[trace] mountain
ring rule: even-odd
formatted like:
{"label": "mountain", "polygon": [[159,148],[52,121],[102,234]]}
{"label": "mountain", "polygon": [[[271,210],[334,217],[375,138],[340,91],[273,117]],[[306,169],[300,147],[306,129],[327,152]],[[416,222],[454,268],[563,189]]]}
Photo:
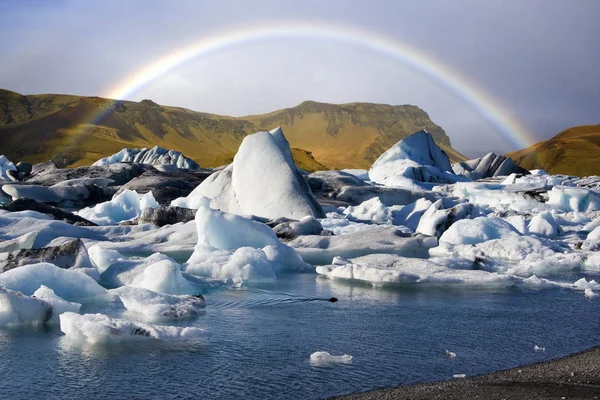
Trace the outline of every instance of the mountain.
{"label": "mountain", "polygon": [[450,140],[441,127],[433,123],[425,112],[416,106],[408,105],[395,106],[367,103],[331,104],[306,101],[295,107],[283,109],[266,114],[241,117],[231,117],[192,111],[184,108],[161,106],[148,99],[137,102],[68,95],[24,95],[0,89],[0,153],[15,161],[39,162],[53,159],[62,166],[88,165],[101,158],[115,153],[125,147],[134,148],[158,146],[178,151],[195,160],[203,167],[219,166],[230,162],[244,137],[248,134],[281,126],[293,149],[294,158],[300,167],[308,170],[354,168],[368,168],[377,157],[399,140],[421,129],[428,130],[440,146],[446,151],[453,162],[465,160],[464,156],[452,149]]}
{"label": "mountain", "polygon": [[600,175],[600,125],[586,125],[573,127],[562,132],[548,140],[537,143],[525,149],[506,154],[524,169],[543,169],[552,174],[563,174],[581,176]]}

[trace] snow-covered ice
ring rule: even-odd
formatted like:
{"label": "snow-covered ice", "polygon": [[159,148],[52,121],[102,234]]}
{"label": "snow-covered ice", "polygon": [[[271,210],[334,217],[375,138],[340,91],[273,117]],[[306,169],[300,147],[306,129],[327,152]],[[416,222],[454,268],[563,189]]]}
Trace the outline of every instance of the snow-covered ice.
{"label": "snow-covered ice", "polygon": [[151,192],[140,194],[134,191],[126,190],[115,196],[112,200],[98,204],[92,207],[85,208],[77,212],[76,214],[99,225],[115,225],[121,222],[130,220],[139,217],[144,209],[149,208],[157,208],[160,206],[153,196]]}
{"label": "snow-covered ice", "polygon": [[18,291],[9,289],[0,285],[0,327],[5,326],[11,326],[23,324],[40,324],[48,321],[52,315],[52,306],[46,301],[25,295]]}
{"label": "snow-covered ice", "polygon": [[60,297],[56,295],[54,291],[47,286],[41,285],[39,289],[38,289],[33,293],[32,297],[40,299],[45,301],[51,305],[51,317],[50,321],[55,322],[59,322],[59,317],[62,313],[66,312],[70,312],[79,313],[81,307],[80,303],[73,302],[69,302]]}
{"label": "snow-covered ice", "polygon": [[159,325],[122,319],[112,318],[103,314],[86,314],[82,315],[71,312],[66,312],[60,315],[60,329],[68,337],[76,340],[87,341],[93,343],[112,342],[116,342],[124,340],[145,339],[160,339],[164,340],[177,339],[195,339],[206,335],[206,331],[200,328]]}
{"label": "snow-covered ice", "polygon": [[151,149],[144,148],[140,149],[133,149],[125,148],[118,152],[108,157],[103,158],[95,162],[92,166],[102,166],[117,163],[133,163],[148,164],[160,166],[168,165],[183,169],[196,170],[200,169],[199,165],[193,160],[185,156],[180,152],[172,150],[167,150],[160,147],[156,146]]}
{"label": "snow-covered ice", "polygon": [[171,295],[142,288],[134,287],[125,286],[109,291],[118,296],[127,310],[145,315],[151,317],[164,317],[175,318],[190,317],[198,315],[206,306],[204,298],[199,295]]}

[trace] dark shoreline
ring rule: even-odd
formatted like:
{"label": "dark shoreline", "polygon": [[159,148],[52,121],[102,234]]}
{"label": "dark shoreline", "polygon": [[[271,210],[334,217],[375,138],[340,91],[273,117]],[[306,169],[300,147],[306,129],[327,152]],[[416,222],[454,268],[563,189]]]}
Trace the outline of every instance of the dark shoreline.
{"label": "dark shoreline", "polygon": [[380,389],[336,397],[334,399],[355,400],[412,399],[464,399],[468,398],[491,399],[600,399],[600,346],[588,350],[557,359],[477,376],[450,380]]}

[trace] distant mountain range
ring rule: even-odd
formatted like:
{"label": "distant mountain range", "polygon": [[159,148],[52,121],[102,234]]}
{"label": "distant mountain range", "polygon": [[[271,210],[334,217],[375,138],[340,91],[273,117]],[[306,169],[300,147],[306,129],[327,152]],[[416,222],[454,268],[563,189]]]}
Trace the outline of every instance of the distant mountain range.
{"label": "distant mountain range", "polygon": [[68,95],[24,95],[0,89],[0,152],[14,162],[25,161],[34,163],[53,159],[62,166],[89,165],[126,147],[137,148],[158,146],[178,151],[195,160],[203,167],[214,167],[231,162],[243,138],[248,134],[281,126],[292,147],[295,161],[301,168],[311,171],[321,169],[367,168],[386,150],[400,140],[418,130],[425,129],[431,133],[436,142],[449,156],[452,162],[461,161],[466,158],[451,147],[450,140],[442,128],[432,122],[426,112],[418,107],[410,105],[395,106],[367,103],[331,104],[306,101],[295,107],[274,111],[267,114],[242,117],[231,117],[192,111],[184,108],[161,106],[150,100],[137,102]]}
{"label": "distant mountain range", "polygon": [[563,174],[581,176],[600,175],[600,125],[584,125],[568,129],[548,140],[537,143],[525,149],[506,154],[522,167],[529,170],[534,169],[543,169],[552,174]]}

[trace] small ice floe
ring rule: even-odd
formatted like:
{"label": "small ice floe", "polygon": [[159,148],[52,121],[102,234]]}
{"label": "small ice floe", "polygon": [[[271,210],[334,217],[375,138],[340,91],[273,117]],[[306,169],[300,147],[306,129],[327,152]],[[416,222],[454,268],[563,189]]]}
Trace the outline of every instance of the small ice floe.
{"label": "small ice floe", "polygon": [[310,359],[310,364],[318,366],[318,365],[335,364],[348,364],[352,363],[353,357],[350,355],[345,354],[340,356],[332,356],[329,352],[323,351],[319,351],[311,354]]}
{"label": "small ice floe", "polygon": [[452,352],[448,350],[445,350],[445,356],[446,356],[450,358],[456,358],[456,353]]}
{"label": "small ice floe", "polygon": [[466,374],[456,374],[452,376],[454,377],[453,378],[457,379],[461,379],[466,377]]}
{"label": "small ice floe", "polygon": [[594,292],[591,288],[586,288],[584,291],[585,297],[589,298],[593,298],[598,296],[598,294]]}
{"label": "small ice floe", "polygon": [[66,312],[60,315],[60,325],[61,331],[69,337],[76,339],[93,343],[106,342],[115,342],[123,340],[144,338],[169,340],[170,339],[193,339],[206,336],[206,332],[200,328],[157,325],[113,318],[103,314],[89,314],[81,315],[71,312]]}
{"label": "small ice floe", "polygon": [[545,351],[545,347],[541,347],[537,345],[534,345],[534,351],[546,352]]}

